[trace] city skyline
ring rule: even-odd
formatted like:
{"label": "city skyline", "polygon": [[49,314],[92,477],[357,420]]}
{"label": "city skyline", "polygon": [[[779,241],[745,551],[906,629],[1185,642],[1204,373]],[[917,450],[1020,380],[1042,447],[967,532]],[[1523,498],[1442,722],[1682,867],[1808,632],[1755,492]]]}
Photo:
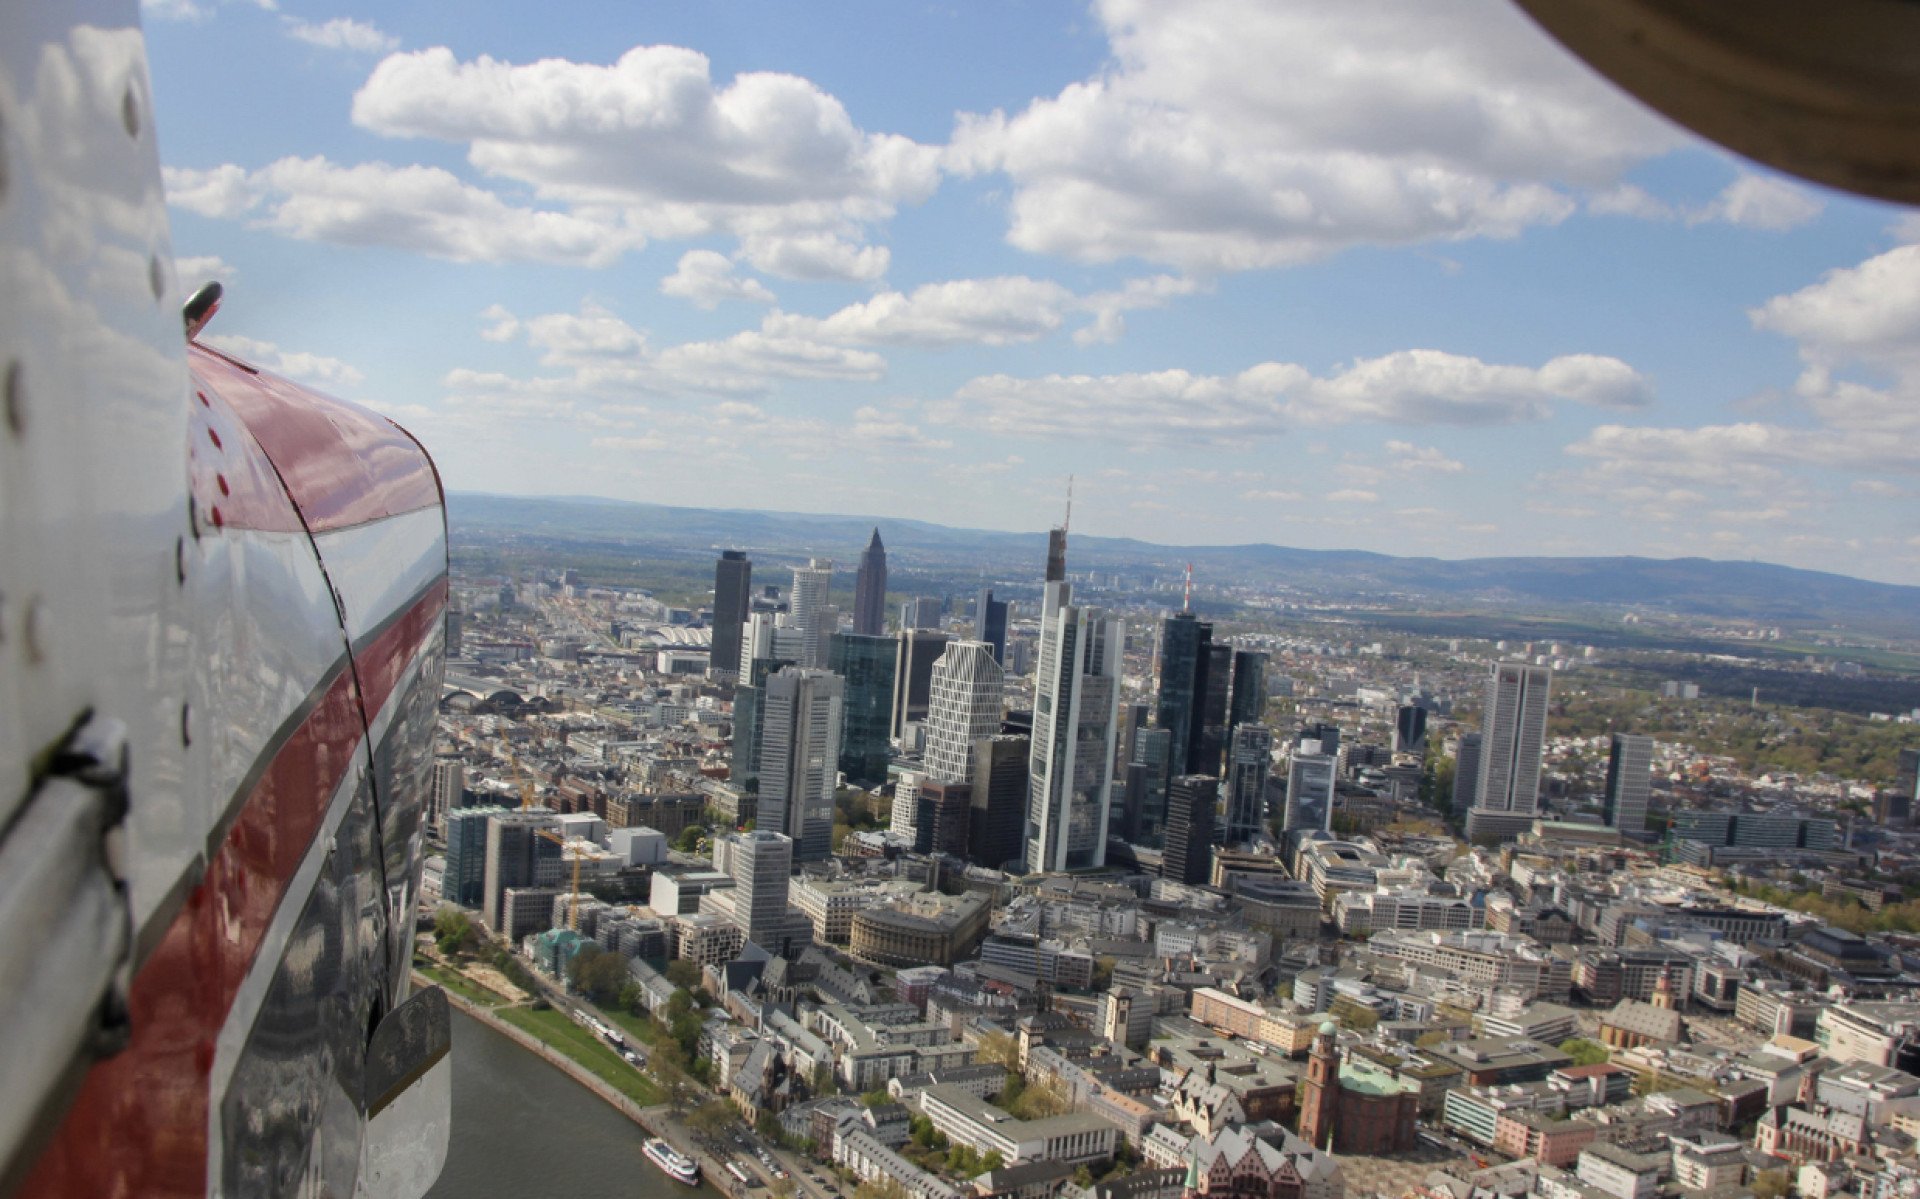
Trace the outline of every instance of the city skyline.
{"label": "city skyline", "polygon": [[[423,437],[451,487],[942,517],[1023,528],[1077,475],[1077,532],[1476,556],[1502,553],[1749,557],[1891,581],[1920,581],[1920,548],[1909,526],[1920,225],[1896,210],[1795,183],[1705,147],[1614,94],[1506,4],[1404,5],[1383,16],[1327,5],[1096,6],[1089,11],[906,12],[875,6],[847,16],[896,52],[877,62],[810,18],[767,5],[737,12],[481,13],[450,29],[428,12],[283,15],[264,5],[152,0],[145,6],[180,274],[230,284],[210,339],[245,358],[374,405]],[[300,100],[291,114],[235,106],[200,80],[257,76]],[[652,125],[596,128],[594,111],[652,114]]]}

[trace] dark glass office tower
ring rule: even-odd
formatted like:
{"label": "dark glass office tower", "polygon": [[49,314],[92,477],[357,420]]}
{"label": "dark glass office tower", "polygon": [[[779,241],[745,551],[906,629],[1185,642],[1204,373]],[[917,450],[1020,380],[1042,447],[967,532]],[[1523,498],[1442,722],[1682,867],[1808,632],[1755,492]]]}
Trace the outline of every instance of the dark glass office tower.
{"label": "dark glass office tower", "polygon": [[1168,789],[1168,824],[1161,874],[1163,878],[1189,884],[1205,884],[1211,872],[1214,814],[1217,803],[1219,779],[1206,775],[1182,775],[1173,779]]}
{"label": "dark glass office tower", "polygon": [[1004,667],[1008,617],[1008,602],[995,600],[991,588],[982,588],[976,606],[975,639],[989,644],[992,648],[995,661]]}
{"label": "dark glass office tower", "polygon": [[1221,776],[1222,762],[1227,747],[1230,683],[1234,652],[1230,645],[1210,642],[1198,691],[1203,699],[1203,708],[1198,762],[1189,761],[1188,772]]}
{"label": "dark glass office tower", "polygon": [[853,784],[870,789],[885,784],[890,753],[890,722],[898,642],[891,637],[836,633],[830,640],[829,669],[845,681],[844,715],[838,756],[839,768]]}
{"label": "dark glass office tower", "polygon": [[856,577],[853,633],[880,637],[885,631],[887,576],[887,555],[876,526],[869,544],[861,557]]}
{"label": "dark glass office tower", "polygon": [[1021,857],[1027,804],[1031,740],[1028,736],[1002,734],[975,741],[968,833],[968,858],[975,863],[998,870]]}
{"label": "dark glass office tower", "polygon": [[1167,815],[1167,788],[1170,775],[1179,771],[1170,769],[1171,730],[1144,727],[1136,733],[1131,760],[1126,771],[1128,816],[1132,829],[1131,842],[1154,847],[1163,845]]}
{"label": "dark glass office tower", "polygon": [[747,618],[751,588],[751,561],[743,551],[724,550],[716,563],[709,676],[719,680],[736,679],[740,670],[742,627]]}
{"label": "dark glass office tower", "polygon": [[1210,656],[1211,626],[1201,622],[1187,611],[1168,616],[1162,623],[1160,674],[1155,716],[1156,725],[1170,734],[1168,776],[1191,773],[1201,758],[1200,744],[1204,734],[1205,668]]}
{"label": "dark glass office tower", "polygon": [[904,627],[899,635],[891,702],[890,737],[901,737],[907,724],[926,719],[929,707],[931,677],[934,664],[946,649],[949,639],[943,631]]}
{"label": "dark glass office tower", "polygon": [[1603,804],[1603,819],[1605,824],[1624,833],[1637,833],[1645,831],[1650,797],[1653,743],[1651,736],[1616,733],[1611,735],[1609,758]]}
{"label": "dark glass office tower", "polygon": [[1224,843],[1241,844],[1251,840],[1265,828],[1266,798],[1273,742],[1271,730],[1260,724],[1241,724],[1235,728],[1232,736],[1227,779],[1226,821]]}
{"label": "dark glass office tower", "polygon": [[1241,725],[1263,723],[1266,697],[1266,685],[1265,670],[1269,655],[1259,651],[1235,650],[1233,657],[1233,672],[1228,731]]}
{"label": "dark glass office tower", "polygon": [[1397,710],[1393,746],[1395,752],[1424,757],[1427,740],[1427,709],[1417,705],[1401,705]]}

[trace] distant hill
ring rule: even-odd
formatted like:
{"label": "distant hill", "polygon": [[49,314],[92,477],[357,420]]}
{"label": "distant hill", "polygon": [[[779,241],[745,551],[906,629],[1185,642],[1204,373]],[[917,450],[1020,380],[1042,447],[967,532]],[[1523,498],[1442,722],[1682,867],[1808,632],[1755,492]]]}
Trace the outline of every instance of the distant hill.
{"label": "distant hill", "polygon": [[[1385,602],[1399,606],[1520,608],[1640,607],[1711,619],[1748,619],[1803,628],[1835,625],[1892,636],[1920,636],[1920,589],[1759,562],[1627,557],[1513,557],[1449,560],[1345,550],[1309,550],[1262,544],[1178,547],[1127,539],[1074,535],[1070,567],[1144,579],[1169,577],[1190,561],[1207,581],[1289,588],[1324,599]],[[891,517],[821,515],[680,507],[590,498],[526,498],[455,492],[449,496],[449,518],[457,531],[536,535],[568,540],[643,545],[691,553],[736,546],[777,558],[822,555],[851,562],[875,525],[896,558],[916,570],[1005,578],[1037,577],[1045,554],[1045,534],[975,530]]]}

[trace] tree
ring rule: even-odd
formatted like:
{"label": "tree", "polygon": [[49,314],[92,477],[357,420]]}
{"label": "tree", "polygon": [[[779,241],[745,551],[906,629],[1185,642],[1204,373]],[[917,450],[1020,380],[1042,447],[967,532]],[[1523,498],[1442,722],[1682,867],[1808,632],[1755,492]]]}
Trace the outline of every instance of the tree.
{"label": "tree", "polygon": [[867,1108],[875,1108],[892,1102],[892,1097],[885,1087],[881,1087],[863,1094],[860,1098],[861,1103]]}
{"label": "tree", "polygon": [[854,1190],[854,1199],[912,1199],[904,1185],[895,1179],[888,1177],[862,1183]]}
{"label": "tree", "polygon": [[1581,1066],[1601,1064],[1609,1060],[1610,1054],[1605,1046],[1587,1039],[1576,1037],[1561,1042],[1558,1048],[1572,1058],[1574,1065]]}
{"label": "tree", "polygon": [[988,1173],[1005,1167],[1005,1159],[999,1150],[990,1150],[981,1160],[981,1173]]}
{"label": "tree", "polygon": [[683,852],[691,853],[696,850],[700,842],[708,834],[708,828],[698,824],[691,824],[681,832],[675,842],[675,848]]}
{"label": "tree", "polygon": [[436,911],[434,930],[436,945],[442,956],[451,958],[468,951],[478,944],[479,936],[468,915],[456,907],[444,905]]}
{"label": "tree", "polygon": [[762,1137],[777,1144],[782,1140],[784,1134],[778,1116],[770,1110],[762,1110],[755,1123],[755,1130]]}
{"label": "tree", "polygon": [[628,981],[624,960],[619,955],[605,952],[595,945],[589,944],[582,947],[569,964],[568,981],[574,990],[586,996],[596,1004],[612,1004]]}
{"label": "tree", "polygon": [[695,1132],[708,1137],[718,1137],[723,1135],[738,1121],[735,1109],[724,1100],[714,1099],[700,1105],[687,1115],[686,1123]]}
{"label": "tree", "polygon": [[701,984],[701,972],[693,962],[685,959],[675,959],[667,963],[664,977],[675,986],[685,990],[692,990]]}
{"label": "tree", "polygon": [[1415,1042],[1417,1048],[1428,1048],[1448,1043],[1451,1039],[1448,1033],[1440,1030],[1433,1030],[1421,1035]]}
{"label": "tree", "polygon": [[991,1031],[981,1035],[975,1056],[977,1062],[999,1065],[1006,1069],[1017,1071],[1019,1067],[1019,1045],[1012,1035],[1004,1032]]}
{"label": "tree", "polygon": [[1791,1177],[1786,1170],[1770,1170],[1755,1174],[1749,1185],[1756,1199],[1783,1199],[1792,1193]]}

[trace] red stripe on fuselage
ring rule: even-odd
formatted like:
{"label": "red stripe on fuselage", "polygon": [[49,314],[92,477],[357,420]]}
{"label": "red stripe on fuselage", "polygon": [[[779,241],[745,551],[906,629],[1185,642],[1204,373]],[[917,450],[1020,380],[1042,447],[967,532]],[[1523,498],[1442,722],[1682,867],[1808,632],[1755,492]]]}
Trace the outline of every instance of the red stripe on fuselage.
{"label": "red stripe on fuselage", "polygon": [[304,903],[305,897],[286,894],[291,880],[306,855],[373,716],[381,711],[409,663],[419,654],[444,610],[448,586],[442,577],[356,655],[367,700],[364,720],[349,669],[338,670],[309,715],[281,747],[247,798],[203,878],[131,985],[132,1037],[127,1049],[92,1067],[57,1133],[24,1185],[24,1196],[202,1196],[207,1190],[207,1139],[211,1098],[209,1077],[218,1038],[275,912],[283,901]]}
{"label": "red stripe on fuselage", "polygon": [[189,347],[189,366],[199,386],[213,388],[235,412],[278,471],[312,534],[317,534],[441,504],[440,488],[429,458],[414,439],[389,420],[356,405],[299,386],[271,374],[252,371],[213,349],[193,343]]}

